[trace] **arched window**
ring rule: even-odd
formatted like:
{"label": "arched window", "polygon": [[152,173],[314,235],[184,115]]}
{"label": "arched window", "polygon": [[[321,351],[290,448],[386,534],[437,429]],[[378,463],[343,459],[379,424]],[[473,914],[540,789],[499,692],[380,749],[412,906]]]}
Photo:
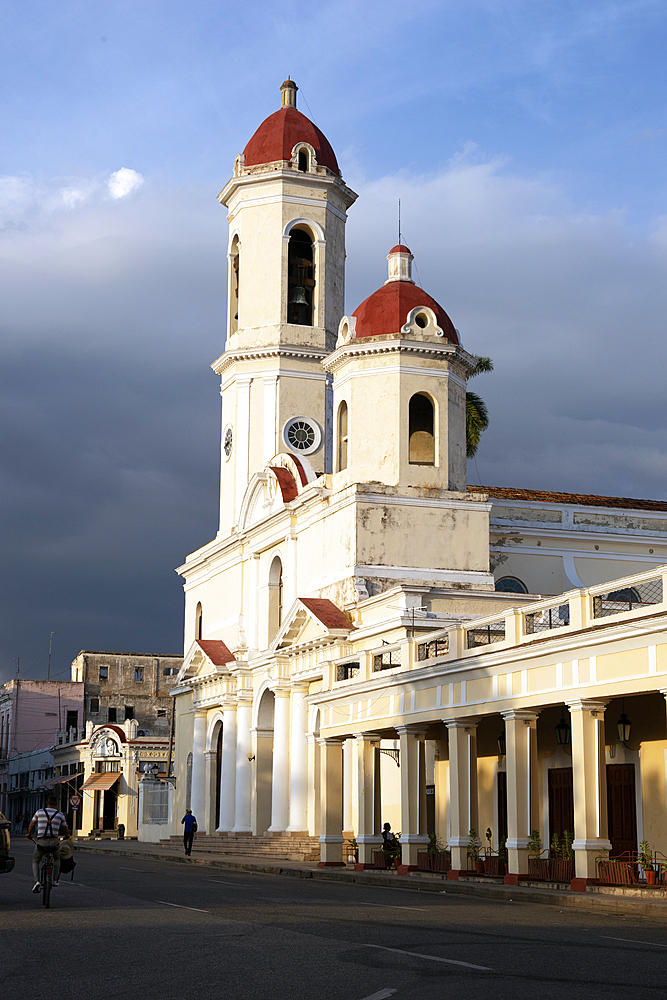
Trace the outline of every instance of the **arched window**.
{"label": "arched window", "polygon": [[348,410],[347,403],[343,401],[339,406],[338,415],[338,456],[337,471],[341,471],[347,468],[348,462]]}
{"label": "arched window", "polygon": [[195,639],[199,640],[203,638],[203,623],[202,606],[200,601],[196,606],[195,619]]}
{"label": "arched window", "polygon": [[315,283],[313,253],[313,243],[311,233],[295,228],[290,232],[288,251],[288,293],[287,320],[290,324],[313,326],[313,307],[315,291]]}
{"label": "arched window", "polygon": [[429,397],[419,392],[411,398],[409,404],[409,464],[431,465],[435,464],[434,413],[433,404]]}
{"label": "arched window", "polygon": [[229,310],[230,322],[229,324],[230,334],[234,333],[238,330],[239,307],[239,283],[240,261],[240,244],[238,236],[235,236],[232,245],[230,256],[230,293]]}
{"label": "arched window", "polygon": [[309,168],[309,156],[306,150],[303,149],[298,152],[298,169],[303,172],[307,172]]}
{"label": "arched window", "polygon": [[511,576],[507,576],[499,579],[495,584],[495,591],[509,593],[528,593],[528,589],[524,583],[517,578]]}
{"label": "arched window", "polygon": [[273,560],[270,568],[268,585],[269,591],[269,641],[271,641],[279,629],[282,623],[283,613],[283,572],[282,563],[280,557],[276,556]]}

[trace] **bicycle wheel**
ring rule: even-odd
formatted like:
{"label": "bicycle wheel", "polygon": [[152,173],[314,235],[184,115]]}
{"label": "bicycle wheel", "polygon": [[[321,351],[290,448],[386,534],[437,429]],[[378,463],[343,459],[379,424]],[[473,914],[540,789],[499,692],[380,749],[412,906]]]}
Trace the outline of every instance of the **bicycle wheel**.
{"label": "bicycle wheel", "polygon": [[50,905],[51,877],[51,873],[45,873],[43,883],[43,905],[48,908]]}

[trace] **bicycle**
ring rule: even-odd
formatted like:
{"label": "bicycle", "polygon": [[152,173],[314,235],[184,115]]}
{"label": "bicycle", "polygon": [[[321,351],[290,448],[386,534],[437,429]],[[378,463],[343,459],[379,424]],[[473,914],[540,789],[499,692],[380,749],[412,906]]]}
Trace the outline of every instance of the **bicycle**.
{"label": "bicycle", "polygon": [[[51,850],[46,850],[42,856],[39,868],[39,881],[41,886],[42,900],[42,905],[48,908],[50,907],[50,895],[53,882],[53,874],[55,862],[55,858]],[[31,837],[30,839],[37,843]]]}
{"label": "bicycle", "polygon": [[55,859],[51,851],[47,851],[42,857],[40,864],[40,881],[42,888],[42,904],[49,909],[50,903],[50,896],[53,880],[53,874]]}

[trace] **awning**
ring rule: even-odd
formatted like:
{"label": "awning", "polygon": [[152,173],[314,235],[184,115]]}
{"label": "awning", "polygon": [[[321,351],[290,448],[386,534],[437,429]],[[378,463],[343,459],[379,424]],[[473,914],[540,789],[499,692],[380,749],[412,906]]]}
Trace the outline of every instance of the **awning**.
{"label": "awning", "polygon": [[120,772],[110,772],[108,773],[97,773],[90,775],[82,785],[82,790],[109,790],[121,776]]}
{"label": "awning", "polygon": [[40,783],[40,788],[51,788],[60,783],[64,783],[70,781],[75,781],[77,777],[79,777],[81,772],[78,773],[54,778],[46,780]]}

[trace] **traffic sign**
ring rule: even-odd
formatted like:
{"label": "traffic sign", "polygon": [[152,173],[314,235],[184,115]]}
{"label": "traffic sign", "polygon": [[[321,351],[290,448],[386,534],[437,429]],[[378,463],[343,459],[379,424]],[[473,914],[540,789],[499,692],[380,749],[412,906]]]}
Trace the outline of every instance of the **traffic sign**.
{"label": "traffic sign", "polygon": [[78,794],[72,794],[69,799],[70,806],[74,809],[78,809],[81,804],[81,796]]}

